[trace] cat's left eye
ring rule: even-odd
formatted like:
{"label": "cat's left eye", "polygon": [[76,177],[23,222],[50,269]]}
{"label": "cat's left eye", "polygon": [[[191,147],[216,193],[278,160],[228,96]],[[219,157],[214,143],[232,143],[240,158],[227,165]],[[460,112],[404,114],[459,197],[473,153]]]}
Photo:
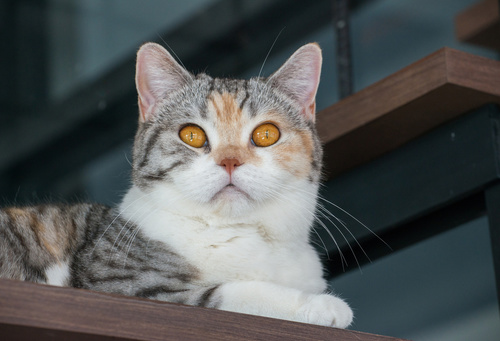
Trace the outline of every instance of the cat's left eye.
{"label": "cat's left eye", "polygon": [[180,139],[185,143],[191,146],[196,148],[200,148],[204,146],[207,142],[206,134],[201,128],[195,125],[188,125],[181,129],[179,133]]}
{"label": "cat's left eye", "polygon": [[261,147],[266,147],[270,146],[274,144],[279,140],[280,136],[280,132],[278,128],[274,124],[268,123],[264,123],[255,129],[252,134],[252,141],[256,146]]}

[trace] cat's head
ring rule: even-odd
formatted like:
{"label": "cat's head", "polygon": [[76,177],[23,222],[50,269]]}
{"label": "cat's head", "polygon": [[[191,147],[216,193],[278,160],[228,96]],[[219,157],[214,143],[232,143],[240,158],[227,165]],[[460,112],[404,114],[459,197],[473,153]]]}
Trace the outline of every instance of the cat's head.
{"label": "cat's head", "polygon": [[205,74],[193,75],[180,66],[165,49],[153,42],[142,46],[137,55],[136,83],[139,97],[140,119],[134,147],[133,174],[134,185],[155,197],[166,206],[180,205],[228,216],[237,216],[250,213],[257,208],[278,203],[293,206],[296,199],[290,192],[314,202],[321,170],[322,151],[314,125],[315,117],[315,97],[319,81],[322,58],[318,44],[308,44],[296,51],[281,68],[269,77],[244,80],[212,78]]}

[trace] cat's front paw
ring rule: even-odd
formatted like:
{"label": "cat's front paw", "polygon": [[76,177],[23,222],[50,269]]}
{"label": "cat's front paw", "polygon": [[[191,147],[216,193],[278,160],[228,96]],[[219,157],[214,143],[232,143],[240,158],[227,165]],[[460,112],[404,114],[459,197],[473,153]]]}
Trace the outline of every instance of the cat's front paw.
{"label": "cat's front paw", "polygon": [[326,294],[320,295],[312,295],[307,298],[306,302],[299,310],[300,319],[308,323],[326,326],[330,326],[340,328],[345,328],[349,326],[353,319],[353,313],[350,307],[342,299]]}

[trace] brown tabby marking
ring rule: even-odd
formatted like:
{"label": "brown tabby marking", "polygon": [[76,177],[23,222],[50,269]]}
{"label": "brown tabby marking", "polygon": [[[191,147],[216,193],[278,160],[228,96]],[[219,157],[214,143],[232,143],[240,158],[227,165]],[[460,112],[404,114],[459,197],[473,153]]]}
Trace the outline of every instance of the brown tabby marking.
{"label": "brown tabby marking", "polygon": [[54,258],[58,260],[61,252],[57,245],[53,246],[47,239],[47,233],[52,233],[51,229],[47,229],[41,220],[36,216],[36,212],[24,210],[16,207],[12,207],[10,208],[6,208],[4,211],[11,222],[20,222],[20,229],[26,231],[27,228],[29,228],[33,234],[33,237],[38,241],[39,245],[44,247],[44,249]]}
{"label": "brown tabby marking", "polygon": [[[212,95],[211,100],[217,116],[217,122],[219,122],[224,126],[229,126],[233,125],[235,129],[240,130],[242,127],[241,120],[234,120],[235,116],[241,118],[242,116],[242,111],[236,101],[236,98],[232,95],[226,92],[224,92],[221,94],[216,93]],[[236,128],[236,123],[238,125]]]}
{"label": "brown tabby marking", "polygon": [[[311,171],[313,158],[312,156],[314,147],[314,143],[309,132],[294,129],[290,126],[281,126],[281,131],[289,131],[286,137],[288,139],[286,143],[276,145],[275,157],[275,161],[280,164],[282,168],[288,169],[293,175],[299,178],[307,176]],[[279,123],[276,125],[280,126]]]}
{"label": "brown tabby marking", "polygon": [[310,173],[310,160],[305,160],[302,158],[307,158],[305,154],[301,152],[302,146],[297,143],[286,145],[282,145],[275,147],[278,149],[276,153],[277,157],[275,159],[276,162],[281,164],[281,167],[289,169],[292,174],[298,178],[306,176]]}
{"label": "brown tabby marking", "polygon": [[213,94],[210,99],[210,103],[209,107],[212,107],[217,117],[218,127],[218,134],[223,148],[217,148],[213,152],[215,161],[219,163],[226,158],[235,158],[243,163],[248,162],[258,166],[261,164],[261,159],[257,156],[255,152],[248,148],[248,145],[240,145],[241,133],[248,122],[242,114],[242,110],[238,104],[236,99],[231,93],[223,92],[222,94],[218,93]]}

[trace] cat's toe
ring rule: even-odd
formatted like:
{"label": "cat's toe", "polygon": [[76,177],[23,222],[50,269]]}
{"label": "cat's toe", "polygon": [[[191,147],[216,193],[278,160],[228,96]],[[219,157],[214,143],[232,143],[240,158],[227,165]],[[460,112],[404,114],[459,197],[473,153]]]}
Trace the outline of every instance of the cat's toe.
{"label": "cat's toe", "polygon": [[346,328],[352,323],[353,317],[353,313],[350,307],[342,300],[334,296],[323,294],[325,295],[315,295],[310,297],[307,302],[300,311],[300,313],[306,322],[326,326],[330,326],[338,328]]}

